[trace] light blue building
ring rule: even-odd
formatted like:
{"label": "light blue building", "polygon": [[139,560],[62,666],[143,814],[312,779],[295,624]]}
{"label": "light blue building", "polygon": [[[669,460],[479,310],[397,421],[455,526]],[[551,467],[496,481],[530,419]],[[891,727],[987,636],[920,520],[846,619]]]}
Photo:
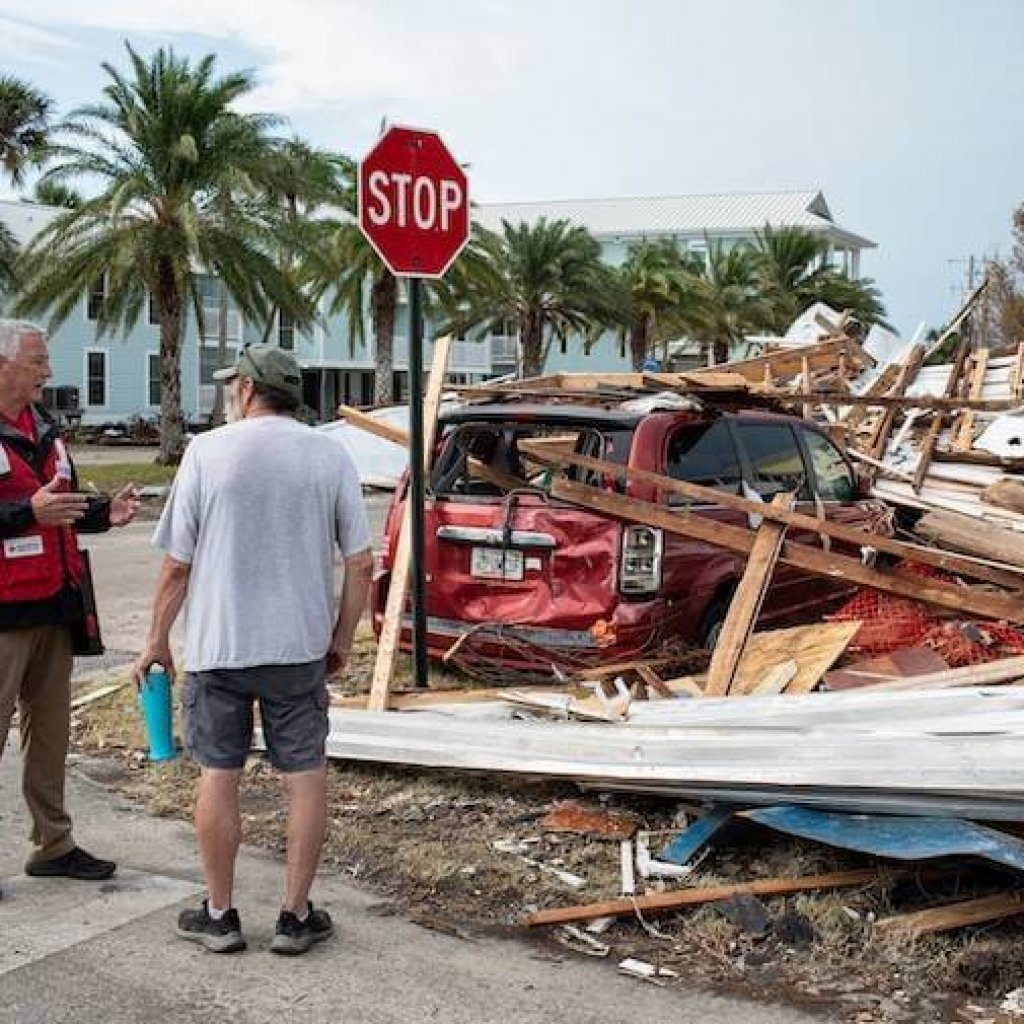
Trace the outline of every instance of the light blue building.
{"label": "light blue building", "polygon": [[[479,222],[497,231],[504,219],[511,222],[564,219],[587,228],[601,243],[608,263],[619,264],[631,245],[646,239],[671,238],[689,251],[705,253],[708,239],[721,239],[726,245],[748,240],[764,226],[799,226],[823,234],[830,243],[830,260],[854,275],[860,274],[860,252],[875,244],[836,225],[821,192],[792,192],[479,205],[474,212]],[[156,416],[160,400],[159,329],[151,313],[125,335],[97,337],[95,312],[103,297],[101,281],[91,295],[83,295],[80,306],[51,337],[52,386],[77,387],[83,422],[92,425]],[[343,316],[331,316],[308,333],[297,331],[286,317],[278,317],[267,340],[295,353],[303,368],[307,404],[326,420],[341,402],[364,406],[372,401],[375,364],[371,331],[367,324],[364,344],[350,349],[348,324]],[[187,418],[201,421],[213,406],[212,372],[218,367],[219,281],[209,275],[201,280],[205,301],[201,321],[189,314],[182,358],[182,401]],[[448,376],[452,383],[470,383],[517,370],[518,339],[511,333],[478,340],[456,340],[452,347]],[[631,368],[624,340],[608,333],[585,355],[579,345],[551,346],[546,370],[616,371]],[[61,211],[24,202],[0,201],[0,218],[24,245]],[[394,345],[396,391],[404,392],[408,352],[408,315],[405,291],[401,287]],[[228,308],[228,359],[233,358],[239,344],[262,341],[264,326],[245,322],[236,308]],[[429,343],[424,359],[429,367]]]}

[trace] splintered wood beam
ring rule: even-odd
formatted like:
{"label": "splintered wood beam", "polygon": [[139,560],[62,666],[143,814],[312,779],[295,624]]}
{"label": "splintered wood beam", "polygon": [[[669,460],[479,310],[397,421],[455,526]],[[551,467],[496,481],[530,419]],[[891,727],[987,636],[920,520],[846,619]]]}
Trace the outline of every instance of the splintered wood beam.
{"label": "splintered wood beam", "polygon": [[999,920],[1024,914],[1024,891],[1018,890],[1007,893],[953,903],[916,912],[885,918],[876,923],[875,929],[884,934],[903,933],[911,938],[953,930],[971,925]]}
{"label": "splintered wood beam", "polygon": [[[338,414],[351,424],[367,432],[404,447],[408,448],[408,432],[399,427],[376,420],[361,411],[342,404],[338,409]],[[473,456],[467,460],[469,470],[472,476],[508,490],[526,486],[526,481],[513,475],[496,470]]]}
{"label": "splintered wood beam", "polygon": [[806,530],[861,549],[867,547],[904,559],[912,560],[956,574],[993,583],[1014,590],[1024,588],[1024,572],[1014,572],[1011,566],[994,565],[966,556],[897,540],[885,534],[877,534],[838,522],[819,518],[699,485],[656,474],[650,471],[595,459],[587,456],[553,451],[541,452],[532,448],[532,442],[522,441],[519,448],[540,464],[555,467],[573,466],[594,471],[606,476],[653,485],[661,492],[678,494],[694,502],[721,506],[749,515],[755,515],[798,529]]}
{"label": "splintered wood beam", "polygon": [[1024,341],[1018,343],[1016,357],[1011,380],[1012,393],[1015,401],[1019,402],[1024,400]]}
{"label": "splintered wood beam", "polygon": [[[857,559],[786,540],[779,560],[816,575],[876,589],[961,613],[970,613],[983,618],[1024,623],[1024,606],[1017,596],[1008,596],[869,568]],[[629,521],[639,522],[748,556],[753,546],[754,533],[742,527],[732,526],[691,513],[677,513],[659,505],[613,494],[571,481],[556,479],[551,486],[552,496],[589,509],[593,509]],[[766,505],[765,511],[779,512]]]}
{"label": "splintered wood beam", "polygon": [[765,879],[749,882],[654,893],[578,906],[546,909],[524,916],[520,922],[529,927],[562,924],[599,918],[632,915],[637,911],[645,913],[659,913],[726,900],[739,895],[769,896],[830,889],[861,887],[878,882],[894,882],[910,876],[910,872],[902,869],[883,872],[873,869],[860,869],[818,875]]}
{"label": "splintered wood beam", "polygon": [[[976,413],[973,406],[963,411],[954,434],[951,447],[956,451],[963,452],[970,450],[973,445]],[[972,403],[981,399],[989,360],[989,348],[983,348],[974,353],[971,382],[968,396]]]}
{"label": "splintered wood beam", "polygon": [[[915,380],[925,357],[925,348],[916,344],[907,355],[901,366],[891,393],[892,397],[903,397],[907,389]],[[884,412],[871,435],[866,454],[875,459],[881,459],[884,455],[895,421],[895,408],[889,407]]]}
{"label": "splintered wood beam", "polygon": [[[929,469],[938,438],[942,428],[945,417],[943,413],[935,412],[931,425],[921,448],[914,476],[913,490],[919,492]],[[944,397],[948,399],[956,395],[961,385],[961,374],[971,351],[969,341],[963,340],[958,347],[946,387]]]}
{"label": "splintered wood beam", "polygon": [[867,393],[860,396],[833,390],[813,389],[808,395],[801,391],[794,393],[783,390],[768,391],[763,388],[754,388],[753,393],[767,396],[784,403],[795,404],[808,400],[815,404],[830,404],[838,406],[849,406],[867,410],[874,408],[896,411],[916,409],[930,411],[955,412],[967,411],[978,412],[1002,412],[1019,408],[1020,402],[1014,399],[994,399],[921,395],[916,396],[873,394]]}
{"label": "splintered wood beam", "polygon": [[[714,646],[705,692],[707,696],[723,696],[728,694],[733,686],[739,664],[759,614],[781,552],[786,529],[785,524],[764,520],[759,527],[751,549],[743,576],[731,600],[719,637]],[[791,510],[795,502],[795,494],[778,494],[772,501],[772,507]]]}
{"label": "splintered wood beam", "polygon": [[[392,566],[391,577],[367,707],[371,711],[386,711],[398,652],[402,617],[405,607],[411,569],[411,502],[406,499],[400,532]],[[423,405],[424,459],[428,468],[433,449],[439,408],[451,341],[450,336],[442,336],[435,341],[432,365]]]}

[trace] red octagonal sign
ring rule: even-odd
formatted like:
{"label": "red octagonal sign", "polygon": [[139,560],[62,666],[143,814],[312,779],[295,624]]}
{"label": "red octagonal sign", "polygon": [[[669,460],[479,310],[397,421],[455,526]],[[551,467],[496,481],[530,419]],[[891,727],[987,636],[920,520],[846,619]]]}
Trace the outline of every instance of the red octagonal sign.
{"label": "red octagonal sign", "polygon": [[469,194],[467,177],[437,133],[429,131],[394,126],[388,129],[359,165],[359,221],[362,231],[394,275],[436,278],[444,274],[467,242],[469,234]]}

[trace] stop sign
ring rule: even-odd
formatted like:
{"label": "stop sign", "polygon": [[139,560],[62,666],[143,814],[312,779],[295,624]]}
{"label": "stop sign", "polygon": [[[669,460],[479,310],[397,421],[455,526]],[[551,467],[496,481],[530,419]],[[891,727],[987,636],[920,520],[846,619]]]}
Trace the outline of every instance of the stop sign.
{"label": "stop sign", "polygon": [[362,161],[359,172],[359,221],[362,231],[394,275],[436,278],[443,275],[467,242],[469,233],[469,194],[467,177],[436,132],[391,126]]}

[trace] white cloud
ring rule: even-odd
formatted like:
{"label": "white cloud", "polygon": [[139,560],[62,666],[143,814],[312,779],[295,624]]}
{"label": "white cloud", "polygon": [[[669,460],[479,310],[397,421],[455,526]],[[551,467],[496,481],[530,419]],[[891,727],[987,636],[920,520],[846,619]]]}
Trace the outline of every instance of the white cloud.
{"label": "white cloud", "polygon": [[75,48],[75,43],[68,37],[39,28],[33,25],[0,17],[0,58],[32,61],[42,63],[54,63],[62,55]]}
{"label": "white cloud", "polygon": [[283,112],[320,108],[336,103],[388,97],[401,101],[448,100],[463,94],[471,81],[474,93],[482,97],[505,86],[517,63],[516,33],[508,15],[499,8],[466,0],[446,4],[444,13],[436,5],[396,0],[378,0],[372,4],[331,0],[292,0],[288,3],[252,3],[247,0],[98,0],[73,7],[57,0],[0,0],[0,11],[35,22],[70,28],[74,25],[117,32],[124,35],[188,33],[249,47],[267,61],[260,69],[261,85],[253,101]]}

